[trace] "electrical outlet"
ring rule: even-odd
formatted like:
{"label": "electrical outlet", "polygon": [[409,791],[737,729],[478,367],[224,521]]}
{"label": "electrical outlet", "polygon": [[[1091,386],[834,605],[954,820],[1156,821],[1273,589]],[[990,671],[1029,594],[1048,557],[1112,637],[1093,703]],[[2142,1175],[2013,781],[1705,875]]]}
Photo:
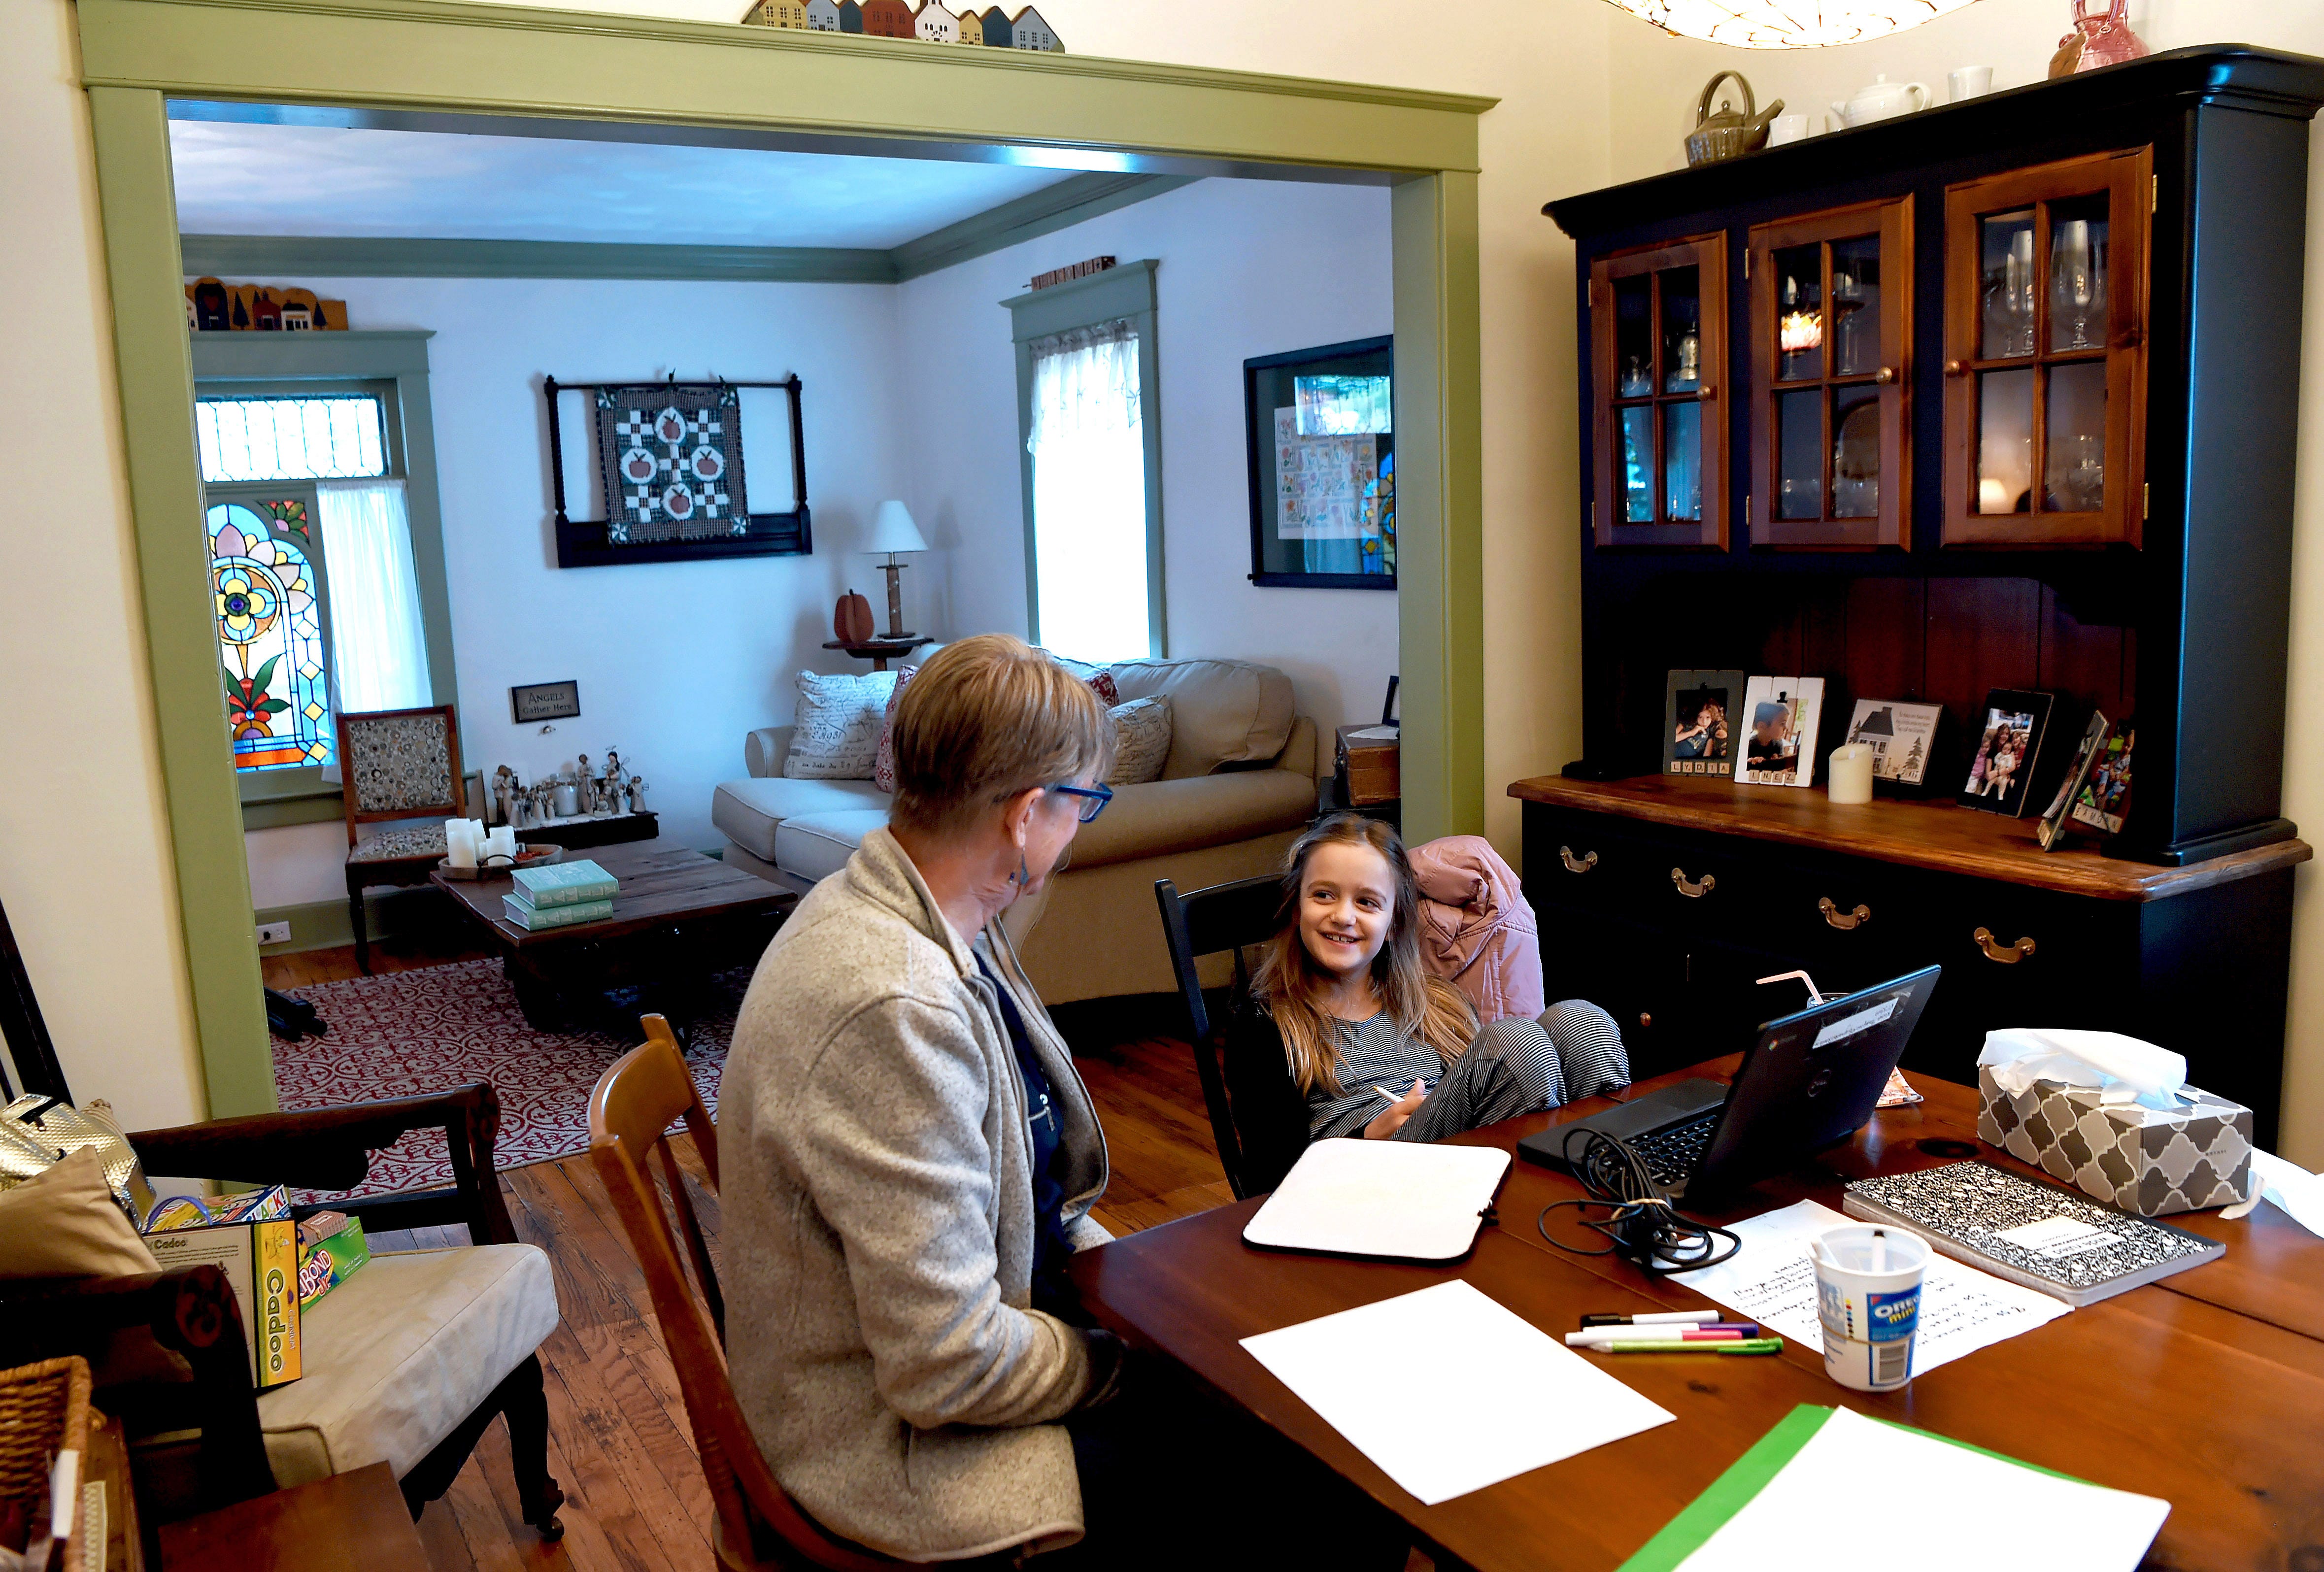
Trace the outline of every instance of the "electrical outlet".
{"label": "electrical outlet", "polygon": [[257,939],[262,945],[285,943],[291,940],[291,929],[289,922],[277,922],[257,925]]}

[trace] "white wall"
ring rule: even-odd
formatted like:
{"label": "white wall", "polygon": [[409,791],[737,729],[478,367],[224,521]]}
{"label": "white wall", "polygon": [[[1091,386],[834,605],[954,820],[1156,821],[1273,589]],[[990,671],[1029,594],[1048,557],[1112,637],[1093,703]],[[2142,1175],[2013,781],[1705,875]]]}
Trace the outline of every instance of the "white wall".
{"label": "white wall", "polygon": [[[743,734],[791,717],[796,671],[866,669],[821,648],[844,578],[862,583],[870,560],[847,549],[856,529],[896,484],[896,289],[887,285],[385,279],[337,280],[354,324],[367,328],[429,327],[430,385],[465,764],[488,777],[503,762],[529,781],[586,754],[600,765],[609,744],[646,780],[666,842],[710,850],[724,843],[708,820],[715,786],[742,774]],[[813,556],[567,569],[556,566],[541,381],[655,380],[673,371],[681,378],[802,379],[808,491],[816,544]],[[247,837],[254,905],[344,899],[345,828],[337,823],[254,832]],[[511,720],[511,685],[577,678],[582,714],[549,732]],[[790,505],[787,473],[745,448],[754,499],[761,510]],[[590,437],[568,400],[561,427],[570,477]],[[568,511],[602,519],[603,501],[567,481]]]}
{"label": "white wall", "polygon": [[903,381],[919,409],[941,414],[944,440],[912,444],[908,499],[934,551],[923,584],[938,595],[939,621],[960,630],[1027,629],[1015,361],[1005,299],[1023,293],[1031,274],[1100,254],[1156,259],[1167,653],[1241,658],[1276,666],[1292,676],[1299,710],[1325,730],[1355,718],[1373,719],[1397,653],[1396,595],[1379,591],[1259,588],[1250,584],[1243,359],[1389,333],[1393,325],[1388,191],[1384,188],[1210,179],[899,286]]}

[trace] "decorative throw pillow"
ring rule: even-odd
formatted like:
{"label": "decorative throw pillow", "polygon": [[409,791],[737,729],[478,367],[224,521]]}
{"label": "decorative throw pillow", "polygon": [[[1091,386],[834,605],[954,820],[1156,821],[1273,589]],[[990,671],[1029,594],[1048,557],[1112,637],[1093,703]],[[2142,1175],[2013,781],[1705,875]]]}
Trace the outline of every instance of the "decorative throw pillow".
{"label": "decorative throw pillow", "polygon": [[1117,786],[1148,783],[1158,778],[1168,757],[1172,738],[1172,723],[1169,700],[1155,696],[1118,705],[1108,712],[1115,728],[1117,752],[1112,771],[1107,778],[1107,785]]}
{"label": "decorative throw pillow", "polygon": [[[902,694],[918,668],[910,666],[898,671],[894,686],[887,703],[878,745],[872,778],[881,790],[892,794],[896,789],[893,748],[894,716]],[[1119,703],[1119,694],[1110,672],[1101,669],[1083,677],[1110,711]]]}
{"label": "decorative throw pillow", "polygon": [[831,676],[801,671],[796,680],[798,695],[795,714],[795,734],[782,770],[786,779],[872,779],[885,707],[898,680],[895,672]]}
{"label": "decorative throw pillow", "polygon": [[0,1193],[0,1278],[107,1277],[154,1272],[160,1268],[110,1191],[102,1162],[95,1151],[78,1150],[41,1172]]}

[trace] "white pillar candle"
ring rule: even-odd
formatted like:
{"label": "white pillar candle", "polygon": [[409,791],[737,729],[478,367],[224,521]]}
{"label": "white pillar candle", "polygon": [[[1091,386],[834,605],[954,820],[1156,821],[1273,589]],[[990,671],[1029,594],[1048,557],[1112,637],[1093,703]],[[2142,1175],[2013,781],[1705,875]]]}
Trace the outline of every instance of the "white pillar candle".
{"label": "white pillar candle", "polygon": [[475,868],[477,860],[475,843],[470,837],[468,827],[470,821],[452,819],[445,822],[448,863],[455,869]]}
{"label": "white pillar candle", "polygon": [[1864,743],[1849,743],[1836,749],[1830,754],[1828,763],[1828,796],[1833,804],[1860,804],[1871,802],[1873,795],[1873,749]]}
{"label": "white pillar candle", "polygon": [[577,813],[577,788],[572,782],[562,782],[556,786],[554,793],[554,813],[560,817],[572,817]]}
{"label": "white pillar candle", "polygon": [[493,828],[487,833],[485,855],[512,864],[517,855],[518,849],[512,827],[503,824]]}

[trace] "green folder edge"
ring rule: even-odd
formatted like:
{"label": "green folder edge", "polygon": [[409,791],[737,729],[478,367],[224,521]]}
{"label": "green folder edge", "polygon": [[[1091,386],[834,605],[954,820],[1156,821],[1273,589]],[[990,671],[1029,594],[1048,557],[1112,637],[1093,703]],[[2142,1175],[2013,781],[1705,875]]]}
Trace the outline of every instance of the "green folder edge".
{"label": "green folder edge", "polygon": [[[1710,1486],[1618,1568],[1617,1572],[1673,1572],[1720,1528],[1753,1499],[1819,1430],[1836,1410],[1820,1405],[1800,1404],[1748,1450]],[[1866,1415],[1876,1421],[2022,1467],[2085,1485],[2091,1482],[1950,1438]]]}

